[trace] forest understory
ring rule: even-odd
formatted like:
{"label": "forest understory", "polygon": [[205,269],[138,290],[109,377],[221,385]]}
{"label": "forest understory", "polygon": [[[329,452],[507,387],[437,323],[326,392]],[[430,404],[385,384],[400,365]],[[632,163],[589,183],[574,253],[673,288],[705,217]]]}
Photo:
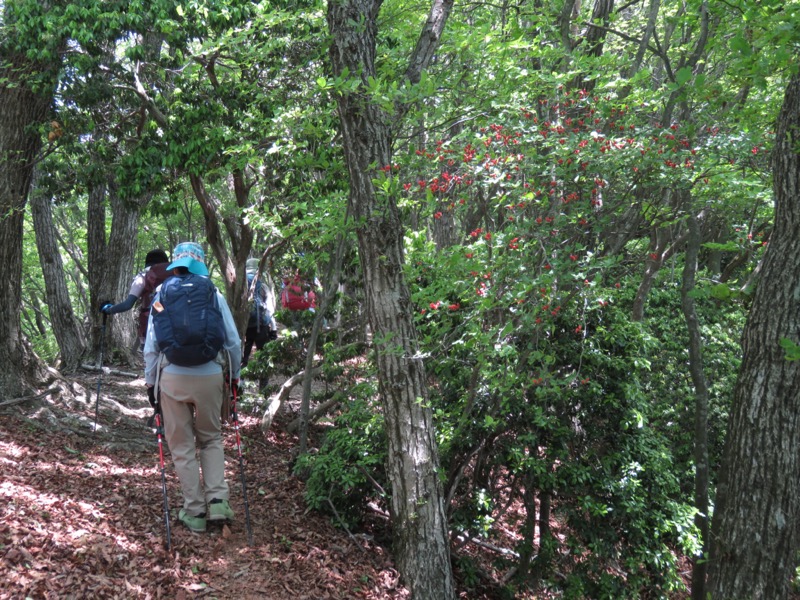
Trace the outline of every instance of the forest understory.
{"label": "forest understory", "polygon": [[[292,598],[296,600],[409,598],[393,562],[388,523],[377,516],[365,530],[349,531],[334,527],[329,517],[307,510],[303,497],[303,482],[291,473],[290,464],[296,438],[283,432],[282,421],[293,418],[286,406],[265,436],[255,411],[239,410],[247,489],[254,544],[249,546],[235,437],[232,427],[224,427],[228,479],[236,520],[229,525],[210,524],[206,534],[192,534],[176,520],[182,497],[165,443],[166,478],[171,516],[171,551],[166,551],[162,490],[156,438],[146,422],[152,411],[147,403],[142,379],[104,374],[101,381],[98,428],[92,432],[98,374],[81,372],[72,385],[86,394],[68,410],[58,404],[5,408],[0,423],[0,600],[28,598],[231,598]],[[459,597],[479,599],[499,598],[492,580],[460,587]],[[482,559],[489,575],[496,551],[469,547]]]}

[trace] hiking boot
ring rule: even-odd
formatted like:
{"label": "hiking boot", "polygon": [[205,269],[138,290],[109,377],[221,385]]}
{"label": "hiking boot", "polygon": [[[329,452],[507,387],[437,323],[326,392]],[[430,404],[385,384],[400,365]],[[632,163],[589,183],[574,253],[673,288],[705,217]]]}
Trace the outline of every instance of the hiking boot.
{"label": "hiking boot", "polygon": [[228,500],[218,499],[214,499],[209,502],[209,515],[208,519],[212,521],[234,520],[234,513],[229,504]]}
{"label": "hiking boot", "polygon": [[200,533],[205,532],[207,525],[205,512],[197,516],[193,516],[188,514],[185,509],[181,509],[178,515],[179,521],[184,524],[187,528],[193,532]]}

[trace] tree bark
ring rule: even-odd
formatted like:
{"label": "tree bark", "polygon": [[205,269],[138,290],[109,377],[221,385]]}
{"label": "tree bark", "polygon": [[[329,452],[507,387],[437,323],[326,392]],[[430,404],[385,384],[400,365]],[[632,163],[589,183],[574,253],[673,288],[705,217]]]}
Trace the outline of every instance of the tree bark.
{"label": "tree bark", "polygon": [[[450,561],[449,537],[441,486],[438,478],[439,461],[426,385],[424,364],[419,354],[410,295],[403,273],[403,231],[394,196],[390,193],[378,195],[372,181],[382,176],[380,169],[391,164],[391,128],[388,118],[364,91],[369,77],[374,77],[378,13],[381,6],[381,0],[345,0],[328,4],[327,20],[332,39],[330,55],[335,75],[340,77],[347,73],[360,80],[359,89],[338,96],[338,110],[350,183],[350,214],[355,219],[369,321],[374,335],[381,397],[384,409],[389,451],[387,470],[393,487],[391,504],[394,546],[399,569],[413,597],[419,600],[448,600],[456,597]],[[428,22],[410,64],[417,75],[429,60],[449,11],[448,3],[436,1],[433,5]]]}
{"label": "tree bark", "polygon": [[[29,395],[37,389],[45,377],[45,368],[24,339],[21,332],[21,287],[23,224],[24,210],[31,184],[35,160],[41,147],[40,128],[46,124],[54,91],[58,64],[33,65],[23,56],[8,48],[6,41],[0,41],[0,146],[0,280],[3,284],[0,288],[0,398],[13,398]],[[34,72],[37,76],[38,84],[34,92],[32,78]]]}
{"label": "tree bark", "polygon": [[[222,276],[226,289],[226,299],[230,307],[240,335],[244,336],[249,313],[249,289],[247,282],[245,265],[251,251],[255,237],[253,230],[239,212],[239,217],[223,216],[220,200],[207,190],[202,176],[190,174],[192,188],[204,214],[206,234],[209,245],[222,271]],[[237,205],[241,210],[249,204],[249,191],[251,186],[246,183],[241,172],[232,174]],[[227,252],[229,243],[232,252]]]}
{"label": "tree bark", "polygon": [[84,353],[86,344],[85,337],[73,310],[68,291],[55,227],[52,216],[50,200],[47,195],[34,189],[30,201],[37,247],[43,275],[50,320],[60,351],[62,372],[70,372],[77,368]]}
{"label": "tree bark", "polygon": [[[88,225],[87,243],[88,249],[88,267],[91,301],[90,314],[94,325],[91,348],[100,350],[100,335],[109,336],[104,345],[106,357],[114,350],[122,356],[128,364],[133,364],[132,341],[135,335],[134,318],[116,317],[109,318],[105,330],[102,326],[102,316],[98,311],[103,302],[119,302],[127,297],[133,275],[135,271],[134,258],[138,239],[139,207],[137,203],[126,201],[118,196],[113,180],[90,187],[87,219]],[[110,232],[106,237],[106,202],[112,209],[112,224]]]}
{"label": "tree bark", "polygon": [[712,528],[712,542],[708,590],[714,600],[786,599],[800,547],[800,380],[800,362],[787,360],[779,341],[784,337],[797,344],[800,327],[800,214],[800,74],[795,74],[788,86],[778,120],[776,142],[773,155],[773,180],[776,207],[774,231],[764,257],[762,272],[743,336],[743,360],[734,394]]}
{"label": "tree bark", "polygon": [[708,391],[702,349],[702,339],[698,317],[692,292],[694,291],[701,238],[699,222],[703,214],[697,217],[690,215],[688,219],[688,240],[681,289],[681,304],[689,336],[689,368],[695,392],[695,422],[694,445],[695,477],[695,507],[697,511],[694,521],[700,533],[701,541],[701,554],[693,559],[691,594],[693,600],[704,600],[707,565],[707,550],[709,527],[708,515],[709,507],[709,469],[708,446]]}

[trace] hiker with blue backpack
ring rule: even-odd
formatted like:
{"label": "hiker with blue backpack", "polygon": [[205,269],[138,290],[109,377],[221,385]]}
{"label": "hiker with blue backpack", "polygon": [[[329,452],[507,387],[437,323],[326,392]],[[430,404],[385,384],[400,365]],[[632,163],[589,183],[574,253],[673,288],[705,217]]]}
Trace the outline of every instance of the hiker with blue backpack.
{"label": "hiker with blue backpack", "polygon": [[265,281],[265,277],[261,276],[257,277],[259,269],[259,261],[256,257],[246,260],[246,273],[248,288],[253,297],[246,330],[242,363],[242,367],[247,366],[254,344],[257,350],[261,350],[267,341],[277,339],[277,325],[273,316],[275,305],[275,299],[269,281]]}
{"label": "hiker with blue backpack", "polygon": [[[172,261],[166,269],[173,275],[162,284],[153,299],[144,348],[145,371],[148,399],[155,409],[163,415],[164,433],[182,489],[184,502],[177,518],[192,532],[205,532],[209,521],[233,520],[234,513],[229,504],[229,488],[225,478],[225,462],[221,432],[221,411],[225,397],[225,376],[223,365],[226,361],[231,385],[238,389],[241,358],[241,342],[231,311],[223,296],[210,281],[202,247],[194,242],[182,242],[175,247]],[[195,454],[199,447],[199,461]]]}

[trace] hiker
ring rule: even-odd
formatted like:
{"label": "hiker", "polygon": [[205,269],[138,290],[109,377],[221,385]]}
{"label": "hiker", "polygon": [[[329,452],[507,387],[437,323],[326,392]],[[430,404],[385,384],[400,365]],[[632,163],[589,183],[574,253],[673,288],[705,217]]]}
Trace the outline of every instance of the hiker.
{"label": "hiker", "polygon": [[312,279],[304,277],[298,269],[293,276],[284,277],[283,282],[283,288],[281,294],[281,306],[286,309],[293,311],[309,310],[313,313],[316,309],[316,295],[313,289],[315,283]]}
{"label": "hiker", "polygon": [[140,343],[139,350],[143,350],[152,296],[155,290],[165,279],[171,275],[167,270],[169,260],[165,252],[160,249],[155,249],[148,252],[145,258],[145,268],[135,276],[131,284],[128,297],[123,302],[116,304],[106,303],[99,309],[103,313],[109,315],[124,312],[132,309],[137,300],[139,300],[139,311],[137,331]]}
{"label": "hiker", "polygon": [[[232,520],[235,515],[229,504],[229,490],[224,473],[225,463],[221,433],[221,412],[225,391],[225,378],[222,362],[226,353],[231,386],[238,386],[241,360],[241,342],[230,309],[223,296],[210,282],[202,248],[195,241],[177,244],[173,253],[173,261],[167,268],[174,276],[165,281],[154,296],[145,342],[145,377],[149,402],[155,407],[158,403],[163,415],[165,436],[182,488],[184,503],[178,515],[179,520],[194,533],[206,531],[208,521]],[[195,452],[199,447],[199,462]]]}
{"label": "hiker", "polygon": [[267,341],[277,339],[277,325],[273,316],[275,301],[270,281],[262,276],[255,282],[255,289],[251,289],[259,268],[259,261],[256,257],[246,261],[246,275],[249,289],[253,295],[253,299],[246,329],[242,363],[242,367],[247,366],[254,344],[257,350],[261,350]]}

